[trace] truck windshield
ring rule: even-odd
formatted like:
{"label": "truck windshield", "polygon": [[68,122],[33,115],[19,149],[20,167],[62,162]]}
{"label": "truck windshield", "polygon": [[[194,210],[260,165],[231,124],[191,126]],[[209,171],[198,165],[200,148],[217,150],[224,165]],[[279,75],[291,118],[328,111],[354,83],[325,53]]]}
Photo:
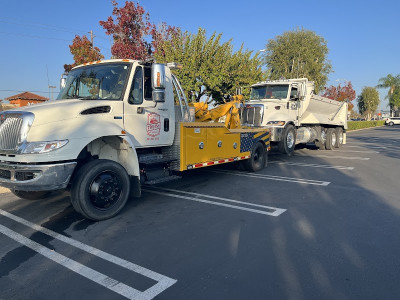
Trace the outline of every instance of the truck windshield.
{"label": "truck windshield", "polygon": [[121,100],[124,94],[125,89],[130,68],[130,63],[109,63],[107,64],[89,65],[70,71],[66,80],[66,85],[60,92],[56,100],[65,99],[78,99],[101,100]]}
{"label": "truck windshield", "polygon": [[285,84],[283,85],[273,85],[255,86],[251,88],[251,91],[250,100],[273,99],[286,99],[288,94],[289,85]]}

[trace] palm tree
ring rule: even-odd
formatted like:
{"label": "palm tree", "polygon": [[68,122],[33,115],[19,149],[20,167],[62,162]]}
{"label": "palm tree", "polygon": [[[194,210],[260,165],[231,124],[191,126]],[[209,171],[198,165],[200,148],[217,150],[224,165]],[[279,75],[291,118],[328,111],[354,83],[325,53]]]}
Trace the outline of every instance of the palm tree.
{"label": "palm tree", "polygon": [[[390,102],[390,100],[396,88],[400,88],[400,74],[394,76],[391,74],[389,74],[385,77],[383,77],[379,79],[378,84],[376,87],[379,88],[389,88],[388,94],[385,98],[389,100],[389,104]],[[393,105],[391,104],[390,103],[390,107],[391,115],[393,110]]]}

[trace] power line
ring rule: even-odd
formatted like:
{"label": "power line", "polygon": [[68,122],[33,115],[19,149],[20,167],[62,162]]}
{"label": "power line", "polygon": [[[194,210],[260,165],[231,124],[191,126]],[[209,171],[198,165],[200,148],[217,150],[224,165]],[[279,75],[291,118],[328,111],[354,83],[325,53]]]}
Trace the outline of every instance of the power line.
{"label": "power line", "polygon": [[[74,29],[47,24],[42,23],[30,22],[25,22],[17,21],[19,22],[11,21],[5,21],[4,19],[8,20],[8,18],[6,18],[0,17],[0,22],[5,23],[23,26],[30,27],[35,26],[43,28],[41,29],[46,29],[63,32],[71,33],[75,34],[80,33],[85,34],[86,32],[85,30],[79,29]],[[96,34],[96,37],[106,40],[108,40],[108,39],[104,34],[103,36]]]}
{"label": "power line", "polygon": [[56,38],[48,37],[38,36],[23,34],[17,33],[13,33],[0,31],[0,34],[5,34],[10,35],[21,36],[35,38],[44,39],[48,39],[64,41],[71,42],[71,40]]}
{"label": "power line", "polygon": [[[0,92],[27,92],[28,90],[17,90],[3,89],[5,90],[0,90]],[[32,91],[30,89],[29,92],[37,93],[41,93],[50,94],[50,92],[48,91]],[[58,93],[60,91],[53,91]]]}

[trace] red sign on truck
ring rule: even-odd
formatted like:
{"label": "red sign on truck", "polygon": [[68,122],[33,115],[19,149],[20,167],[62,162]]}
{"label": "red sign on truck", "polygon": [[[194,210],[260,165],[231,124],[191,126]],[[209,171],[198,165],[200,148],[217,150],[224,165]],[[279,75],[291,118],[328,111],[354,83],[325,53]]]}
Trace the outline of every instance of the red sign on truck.
{"label": "red sign on truck", "polygon": [[159,136],[161,128],[160,115],[156,113],[150,113],[149,115],[148,113],[147,131],[147,135],[153,137]]}

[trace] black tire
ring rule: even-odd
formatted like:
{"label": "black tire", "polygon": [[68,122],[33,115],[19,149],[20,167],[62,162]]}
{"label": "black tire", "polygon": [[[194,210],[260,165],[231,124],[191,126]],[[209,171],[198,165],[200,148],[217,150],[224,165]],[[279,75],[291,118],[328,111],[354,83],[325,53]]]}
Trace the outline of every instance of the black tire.
{"label": "black tire", "polygon": [[319,150],[325,150],[326,148],[325,149],[326,139],[326,132],[324,128],[321,129],[320,139],[316,140],[315,143],[315,144]]}
{"label": "black tire", "polygon": [[284,128],[282,136],[282,140],[278,142],[278,147],[280,152],[289,156],[293,155],[295,147],[296,137],[296,132],[294,126],[289,124]]}
{"label": "black tire", "polygon": [[16,196],[22,199],[29,200],[39,200],[44,199],[50,196],[51,192],[49,191],[27,191],[15,190],[11,190],[12,193]]}
{"label": "black tire", "polygon": [[254,172],[260,171],[260,170],[264,169],[265,166],[267,161],[267,156],[268,154],[263,143],[259,142],[257,142],[254,146],[251,153],[251,157],[243,162],[245,167],[247,171]]}
{"label": "black tire", "polygon": [[340,148],[342,146],[344,137],[343,130],[341,127],[337,127],[335,130],[336,134],[336,142],[334,146],[336,148]]}
{"label": "black tire", "polygon": [[333,150],[335,143],[336,145],[337,139],[335,128],[328,128],[327,131],[326,135],[326,139],[325,148],[328,150]]}
{"label": "black tire", "polygon": [[130,179],[125,169],[119,164],[113,161],[97,159],[89,162],[80,168],[73,179],[71,191],[71,202],[75,210],[86,218],[97,221],[108,219],[116,215],[125,205],[129,197],[130,191]]}

